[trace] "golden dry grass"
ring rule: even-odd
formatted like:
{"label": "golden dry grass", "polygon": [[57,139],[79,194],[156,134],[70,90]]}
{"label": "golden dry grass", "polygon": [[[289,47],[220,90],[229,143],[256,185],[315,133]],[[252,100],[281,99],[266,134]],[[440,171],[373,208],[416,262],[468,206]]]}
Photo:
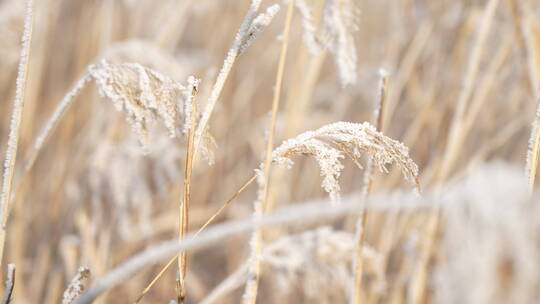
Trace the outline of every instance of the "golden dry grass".
{"label": "golden dry grass", "polygon": [[[5,160],[2,192],[1,271],[16,275],[11,303],[86,303],[96,297],[95,303],[164,303],[173,300],[186,303],[307,303],[531,303],[539,300],[538,202],[535,183],[540,143],[539,116],[536,103],[540,95],[540,3],[524,0],[393,1],[313,0],[278,1],[80,0],[34,1],[32,15],[25,14],[25,0],[0,0],[0,159]],[[372,115],[384,100],[383,115]],[[388,71],[381,86],[378,70]],[[411,193],[418,184],[423,188],[420,196]],[[175,254],[170,267],[154,279]],[[20,43],[26,19],[27,38]],[[10,283],[2,294],[11,294]]]}

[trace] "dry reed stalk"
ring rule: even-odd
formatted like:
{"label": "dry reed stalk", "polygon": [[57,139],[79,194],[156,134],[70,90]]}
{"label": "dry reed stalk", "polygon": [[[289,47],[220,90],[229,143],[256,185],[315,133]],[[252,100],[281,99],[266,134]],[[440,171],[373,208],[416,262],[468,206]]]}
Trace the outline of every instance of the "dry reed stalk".
{"label": "dry reed stalk", "polygon": [[15,284],[15,280],[16,270],[15,264],[8,264],[7,270],[7,274],[5,283],[4,294],[2,301],[2,304],[8,304],[11,302],[14,288]]}
{"label": "dry reed stalk", "polygon": [[439,184],[446,179],[450,174],[461,149],[458,140],[462,135],[463,131],[463,124],[469,101],[472,95],[474,86],[478,75],[480,64],[487,40],[498,4],[500,0],[491,0],[486,3],[473,47],[469,60],[463,83],[463,88],[460,93],[454,115],[451,122],[450,129],[445,152],[441,161],[441,167],[438,173]]}
{"label": "dry reed stalk", "polygon": [[[288,5],[287,13],[283,31],[283,38],[276,76],[272,106],[271,118],[266,147],[266,153],[264,163],[261,168],[263,176],[258,179],[266,181],[262,184],[259,184],[258,197],[254,204],[254,218],[261,217],[267,210],[268,187],[269,187],[272,157],[273,144],[274,135],[276,127],[277,113],[279,109],[281,92],[284,72],[289,41],[289,36],[294,9],[294,1],[291,0]],[[249,279],[247,283],[243,298],[243,303],[248,304],[255,304],[257,300],[258,287],[260,276],[260,255],[262,247],[262,230],[256,229],[253,233],[250,243],[251,251],[249,261]]]}
{"label": "dry reed stalk", "polygon": [[195,154],[195,160],[197,155],[198,150],[209,120],[223,88],[226,80],[237,58],[240,54],[240,50],[245,41],[249,29],[262,0],[252,0],[249,8],[236,35],[231,47],[228,52],[223,64],[212,89],[206,106],[199,121],[195,136],[195,142],[194,146]]}
{"label": "dry reed stalk", "polygon": [[[239,188],[234,195],[227,200],[199,229],[195,234],[196,237],[200,233],[206,229],[206,227],[216,219],[234,199],[235,199],[256,179],[257,175],[253,175],[250,179]],[[135,304],[139,303],[142,299],[150,290],[161,277],[170,266],[178,259],[179,255],[177,254],[162,268],[140,294],[136,299]]]}
{"label": "dry reed stalk", "polygon": [[[312,95],[314,90],[321,75],[322,68],[328,53],[328,50],[322,50],[314,54],[311,52],[306,40],[308,32],[304,24],[304,43],[299,48],[295,58],[291,60],[292,66],[290,70],[287,90],[284,102],[284,110],[283,137],[288,138],[292,137],[299,133],[301,127],[306,119],[310,104],[313,100]],[[315,27],[315,20],[319,20],[321,16],[325,1],[318,2],[312,10],[301,0],[294,0],[295,4],[299,10],[302,17],[302,24],[309,20],[309,25]],[[268,210],[273,210],[278,201],[286,201],[291,200],[279,184],[275,184],[269,188],[267,203]],[[282,185],[288,183],[287,179],[292,178],[290,175],[286,175],[286,168],[273,168],[271,180],[279,180]],[[309,9],[309,12],[303,12],[301,3],[305,4],[304,9]]]}
{"label": "dry reed stalk", "polygon": [[[363,265],[363,253],[366,231],[366,226],[368,213],[366,209],[360,215],[357,220],[356,226],[355,237],[356,244],[353,263],[354,282],[351,299],[351,304],[360,304],[362,301],[362,287]],[[383,126],[385,107],[388,91],[388,73],[384,70],[380,70],[379,99],[374,115],[375,119],[375,127],[377,131],[382,132]],[[362,193],[364,201],[371,191],[374,176],[375,167],[372,161],[368,160],[367,168],[364,172]]]}
{"label": "dry reed stalk", "polygon": [[540,99],[538,99],[536,107],[536,112],[534,120],[532,126],[530,135],[527,155],[526,162],[526,173],[528,180],[529,188],[532,193],[534,188],[536,172],[537,172],[538,160],[540,152]]}
{"label": "dry reed stalk", "polygon": [[[189,83],[191,93],[189,97],[187,98],[186,103],[191,103],[190,112],[185,114],[190,116],[190,126],[187,133],[188,143],[186,153],[186,158],[183,191],[183,198],[180,203],[179,222],[179,234],[178,236],[180,240],[184,237],[188,230],[189,216],[190,188],[193,165],[193,147],[196,122],[196,102],[195,100],[198,90],[199,79],[190,78]],[[184,304],[186,298],[185,281],[187,265],[187,257],[185,252],[180,252],[178,259],[177,299],[178,304]]]}
{"label": "dry reed stalk", "polygon": [[20,58],[16,82],[16,89],[12,115],[11,118],[5,159],[4,164],[2,190],[0,198],[1,217],[0,242],[0,265],[2,265],[3,255],[6,238],[6,232],[8,219],[9,215],[12,186],[12,182],[16,161],[18,145],[21,127],[22,115],[25,99],[25,93],[28,71],[29,58],[31,46],[33,25],[33,0],[27,0],[25,13],[24,28],[21,40],[22,48],[21,46]]}

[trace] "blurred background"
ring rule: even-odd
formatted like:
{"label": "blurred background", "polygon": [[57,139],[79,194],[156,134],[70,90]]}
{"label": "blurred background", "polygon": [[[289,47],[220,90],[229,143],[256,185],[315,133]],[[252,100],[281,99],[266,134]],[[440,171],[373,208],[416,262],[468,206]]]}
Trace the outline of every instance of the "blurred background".
{"label": "blurred background", "polygon": [[[249,5],[249,1],[203,0],[51,0],[35,2],[34,30],[15,184],[19,187],[12,209],[4,261],[18,265],[14,303],[60,303],[64,289],[80,265],[89,266],[95,279],[149,245],[176,237],[186,148],[184,139],[169,138],[165,129],[151,130],[149,153],[145,155],[125,118],[92,84],[81,93],[45,146],[29,174],[22,174],[33,141],[62,98],[90,65],[104,58],[113,63],[137,62],[183,83],[190,74],[201,79],[198,99],[203,108],[221,65]],[[523,167],[540,80],[540,3],[532,0],[499,0],[483,43],[478,42],[488,1],[472,0],[440,1],[415,0],[354,1],[356,24],[353,34],[357,57],[357,82],[343,87],[332,52],[311,53],[303,42],[302,15],[296,10],[294,14],[275,143],[335,121],[371,122],[378,99],[379,69],[389,72],[388,95],[384,134],[409,146],[412,159],[420,166],[420,183],[425,190],[467,174],[486,161],[499,160]],[[230,74],[208,127],[216,142],[212,166],[202,159],[195,164],[191,190],[190,231],[196,230],[246,181],[263,159],[285,11],[283,7],[270,25],[238,59]],[[314,267],[309,288],[302,285],[302,276],[281,278],[279,267],[266,266],[261,284],[260,303],[346,303],[346,288],[336,272],[351,261],[345,259]],[[0,0],[0,144],[4,156],[14,91],[24,14],[24,0]],[[190,304],[199,302],[248,257],[248,237],[238,237],[189,255],[187,287]],[[291,170],[275,169],[269,197],[278,207],[325,196],[315,160],[299,157]],[[411,231],[425,224],[422,220],[400,220],[400,215],[375,215],[367,240],[376,250],[387,245],[387,251],[399,257],[409,239],[398,232],[389,244],[381,242],[381,231]],[[386,286],[375,284],[376,279],[366,274],[371,303],[407,303],[404,288],[408,270],[402,267],[398,258],[382,270],[388,277]],[[162,265],[150,267],[99,299],[97,303],[132,303]],[[250,186],[218,217],[217,222],[251,217],[256,186]],[[175,267],[171,268],[141,302],[164,304],[175,297]],[[459,136],[449,150],[448,138],[460,96],[466,85],[474,86],[465,107]],[[409,187],[395,168],[388,174],[376,174],[373,193]],[[363,172],[347,162],[340,180],[344,195],[361,189]],[[353,216],[330,224],[341,232],[354,231]],[[317,24],[323,12],[324,0],[308,1]],[[242,292],[242,287],[219,299],[216,303],[238,303]],[[277,229],[267,236],[268,241],[303,230]],[[475,52],[480,52],[477,74],[471,77],[470,64]],[[262,9],[276,2],[264,0]]]}

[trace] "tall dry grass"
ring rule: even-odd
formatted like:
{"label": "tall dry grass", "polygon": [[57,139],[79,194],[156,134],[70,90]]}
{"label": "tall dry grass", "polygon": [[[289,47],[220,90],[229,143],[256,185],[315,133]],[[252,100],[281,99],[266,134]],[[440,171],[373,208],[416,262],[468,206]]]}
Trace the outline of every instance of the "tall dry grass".
{"label": "tall dry grass", "polygon": [[538,202],[536,174],[540,146],[537,103],[540,74],[540,3],[525,0],[453,1],[249,0],[244,1],[110,0],[82,1],[64,0],[42,1],[0,0],[0,144],[4,163],[1,203],[0,258],[6,279],[1,303],[240,303],[533,303],[538,301]]}

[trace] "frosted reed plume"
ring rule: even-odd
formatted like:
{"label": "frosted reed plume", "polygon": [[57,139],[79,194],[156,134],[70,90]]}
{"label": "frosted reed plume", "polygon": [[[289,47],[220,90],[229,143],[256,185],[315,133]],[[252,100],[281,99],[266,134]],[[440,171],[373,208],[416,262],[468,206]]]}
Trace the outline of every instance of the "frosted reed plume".
{"label": "frosted reed plume", "polygon": [[[183,95],[190,96],[191,92],[186,92],[186,87],[164,75],[136,63],[110,64],[105,60],[98,64],[89,67],[89,72],[98,85],[101,94],[111,100],[118,111],[124,111],[128,121],[139,136],[142,142],[146,142],[149,125],[157,121],[161,122],[169,132],[170,137],[175,137],[179,134],[177,128],[179,118],[182,113],[191,113],[190,103],[185,102],[183,110],[177,97]],[[191,83],[195,82],[194,77],[190,77]]]}
{"label": "frosted reed plume", "polygon": [[6,234],[7,222],[8,220],[12,187],[12,181],[16,162],[18,145],[23,111],[25,99],[25,93],[27,78],[27,74],[32,37],[33,23],[33,0],[26,0],[26,6],[24,28],[21,40],[22,47],[21,48],[19,64],[16,82],[16,90],[9,130],[7,147],[4,164],[2,188],[0,198],[1,217],[0,244],[0,266],[3,256]]}
{"label": "frosted reed plume", "polygon": [[[90,65],[87,72],[82,76],[62,99],[44,126],[34,142],[33,148],[25,167],[26,172],[30,170],[48,138],[56,128],[75,100],[90,82],[95,81],[101,94],[110,99],[118,111],[124,111],[127,119],[137,134],[140,142],[144,145],[148,139],[148,127],[159,121],[165,126],[172,138],[180,135],[180,121],[189,122],[189,117],[185,114],[191,111],[191,104],[186,102],[191,93],[190,87],[196,80],[193,76],[188,77],[188,83],[187,87],[156,71],[135,63],[111,64],[104,60],[101,63]],[[212,154],[207,145],[211,145],[211,135],[205,134],[204,139],[203,151],[211,162]]]}
{"label": "frosted reed plume", "polygon": [[356,20],[357,11],[352,0],[329,0],[325,2],[324,13],[322,23],[319,28],[315,26],[311,9],[305,0],[297,0],[295,3],[303,18],[302,23],[304,34],[304,41],[312,53],[316,54],[327,47],[334,56],[334,60],[338,68],[340,79],[343,86],[351,85],[355,83],[358,77],[357,66],[357,53],[354,39],[353,32],[357,30]]}
{"label": "frosted reed plume", "polygon": [[72,304],[79,296],[84,291],[85,287],[83,283],[84,281],[89,279],[91,274],[89,268],[85,267],[81,267],[77,270],[77,274],[73,278],[69,284],[63,295],[62,304]]}
{"label": "frosted reed plume", "polygon": [[358,167],[362,168],[360,162],[363,152],[367,153],[374,164],[381,172],[388,172],[386,165],[396,163],[401,170],[404,178],[419,188],[418,179],[418,167],[408,155],[408,148],[399,142],[385,136],[367,122],[362,124],[345,122],[337,122],[322,127],[314,131],[309,131],[301,134],[295,138],[286,141],[274,150],[273,157],[275,162],[289,166],[294,165],[291,156],[298,155],[310,155],[314,157],[320,166],[320,173],[323,178],[322,186],[334,202],[339,200],[340,187],[338,181],[343,166],[340,160],[346,156],[352,159]]}
{"label": "frosted reed plume", "polygon": [[[343,166],[340,160],[347,155],[361,169],[360,160],[364,152],[370,156],[370,160],[383,172],[387,172],[386,165],[397,163],[406,179],[415,184],[418,190],[419,186],[417,179],[418,168],[408,155],[408,149],[400,143],[387,137],[376,131],[374,127],[367,123],[362,124],[338,122],[322,127],[315,131],[308,131],[284,142],[272,152],[272,160],[277,163],[292,166],[293,162],[290,158],[294,155],[312,155],[318,163],[323,177],[322,187],[328,193],[333,202],[339,201],[340,193],[340,187],[338,181]],[[256,299],[258,279],[260,272],[261,231],[257,230],[253,233],[250,243],[251,251],[250,262],[250,278],[246,285],[246,291],[244,295],[244,303],[254,303]],[[259,188],[254,205],[255,220],[264,214],[268,174],[264,174],[266,162],[256,171]]]}

